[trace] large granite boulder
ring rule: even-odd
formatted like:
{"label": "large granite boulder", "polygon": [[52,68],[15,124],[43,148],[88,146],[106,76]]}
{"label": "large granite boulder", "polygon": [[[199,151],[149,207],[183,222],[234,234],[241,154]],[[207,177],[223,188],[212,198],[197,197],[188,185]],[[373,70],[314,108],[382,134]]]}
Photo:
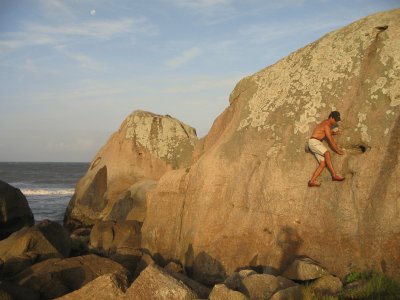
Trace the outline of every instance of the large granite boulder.
{"label": "large granite boulder", "polygon": [[34,220],[32,212],[28,204],[27,200],[20,190],[12,186],[5,182],[0,180],[0,240],[1,240],[7,237],[12,233],[26,226],[31,226],[34,224]]}
{"label": "large granite boulder", "polygon": [[96,255],[88,255],[64,259],[50,259],[36,264],[18,274],[12,281],[22,287],[34,290],[40,293],[41,299],[53,299],[70,293],[77,290],[98,277],[106,274],[115,273],[124,282],[130,282],[131,276],[127,270],[119,264],[109,259],[103,258]]}
{"label": "large granite boulder", "polygon": [[[400,173],[400,9],[369,16],[331,33],[295,52],[271,66],[241,80],[231,94],[229,107],[217,118],[207,136],[196,146],[195,155],[197,161],[187,170],[181,169],[168,172],[158,181],[156,189],[148,196],[146,217],[142,230],[142,246],[166,260],[177,260],[204,278],[207,272],[217,281],[244,266],[265,266],[283,272],[297,255],[312,257],[340,278],[354,269],[376,269],[399,279],[400,251],[399,183]],[[342,113],[341,132],[336,138],[339,145],[346,150],[343,156],[332,154],[334,167],[347,178],[344,182],[332,182],[328,172],[324,171],[320,177],[322,184],[321,188],[308,188],[307,183],[317,165],[313,155],[304,152],[304,146],[316,123],[326,118],[333,109]],[[200,263],[195,263],[199,255],[209,258]]]}
{"label": "large granite boulder", "polygon": [[64,221],[65,225],[71,229],[77,227],[92,226],[95,220],[134,220],[143,221],[143,210],[146,206],[144,202],[146,193],[154,188],[154,183],[168,170],[188,167],[192,159],[192,154],[197,138],[195,130],[187,125],[169,116],[162,116],[142,111],[135,111],[125,119],[118,131],[112,135],[108,141],[95,156],[87,172],[77,185],[75,193],[68,206]]}
{"label": "large granite boulder", "polygon": [[0,241],[0,261],[3,261],[3,265],[0,269],[0,277],[8,277],[14,275],[33,264],[50,258],[65,258],[69,256],[71,247],[71,240],[66,230],[59,224],[55,222],[47,220],[45,220],[31,227],[24,228],[14,233],[4,240]]}

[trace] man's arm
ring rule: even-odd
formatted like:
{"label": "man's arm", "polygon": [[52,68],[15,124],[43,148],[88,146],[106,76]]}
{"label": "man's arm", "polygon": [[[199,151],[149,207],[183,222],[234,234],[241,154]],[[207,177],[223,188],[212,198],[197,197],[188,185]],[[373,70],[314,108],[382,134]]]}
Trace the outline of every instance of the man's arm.
{"label": "man's arm", "polygon": [[339,149],[339,148],[336,143],[332,136],[331,130],[329,126],[327,125],[325,125],[324,128],[325,134],[328,140],[335,152],[341,155],[344,154],[343,150]]}

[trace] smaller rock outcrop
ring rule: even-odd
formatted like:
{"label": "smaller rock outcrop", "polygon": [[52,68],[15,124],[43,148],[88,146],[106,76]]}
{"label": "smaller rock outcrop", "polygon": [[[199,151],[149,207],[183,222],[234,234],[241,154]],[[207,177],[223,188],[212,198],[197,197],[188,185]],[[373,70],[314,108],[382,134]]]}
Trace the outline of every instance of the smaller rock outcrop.
{"label": "smaller rock outcrop", "polygon": [[149,300],[147,299],[160,300],[183,300],[198,299],[199,297],[196,293],[180,281],[171,276],[161,268],[154,265],[150,265],[145,270],[141,272],[140,276],[135,280],[126,293],[126,299]]}
{"label": "smaller rock outcrop", "polygon": [[64,220],[64,225],[71,230],[80,227],[89,227],[99,220],[112,220],[116,221],[129,220],[135,220],[143,222],[146,211],[146,194],[154,188],[157,180],[166,172],[170,170],[189,167],[192,160],[193,149],[198,140],[196,134],[195,129],[168,115],[164,116],[142,111],[135,111],[125,119],[118,131],[112,135],[108,141],[96,155],[84,177],[78,182],[75,193],[68,206]]}
{"label": "smaller rock outcrop", "polygon": [[4,239],[14,232],[26,226],[31,226],[34,224],[34,220],[32,212],[28,204],[27,200],[20,190],[12,186],[5,182],[0,180],[0,240]]}
{"label": "smaller rock outcrop", "polygon": [[3,261],[3,265],[0,269],[0,275],[4,278],[14,275],[33,264],[50,258],[65,258],[69,256],[71,247],[71,242],[68,234],[64,228],[59,224],[48,220],[45,220],[29,228],[24,228],[14,233],[4,240],[0,241],[0,260]]}

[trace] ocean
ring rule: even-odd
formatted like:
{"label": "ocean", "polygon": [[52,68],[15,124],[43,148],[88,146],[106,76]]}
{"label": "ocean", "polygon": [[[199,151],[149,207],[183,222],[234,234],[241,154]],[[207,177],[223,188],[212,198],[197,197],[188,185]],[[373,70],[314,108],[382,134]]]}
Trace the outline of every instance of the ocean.
{"label": "ocean", "polygon": [[36,222],[46,219],[62,223],[66,208],[74,192],[76,183],[85,173],[89,167],[89,163],[40,163],[18,162],[0,162],[0,180],[4,181],[15,187],[20,189],[27,199],[34,216]]}

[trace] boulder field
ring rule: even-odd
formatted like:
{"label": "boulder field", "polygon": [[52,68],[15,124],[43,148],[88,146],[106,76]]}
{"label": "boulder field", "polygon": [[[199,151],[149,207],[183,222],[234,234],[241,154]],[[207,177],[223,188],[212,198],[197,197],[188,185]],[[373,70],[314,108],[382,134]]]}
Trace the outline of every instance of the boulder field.
{"label": "boulder field", "polygon": [[[281,274],[297,256],[307,256],[317,260],[333,274],[341,277],[354,270],[374,269],[399,278],[400,252],[400,195],[398,180],[400,176],[399,154],[400,148],[400,9],[369,16],[328,34],[274,64],[240,81],[230,95],[229,105],[216,120],[205,138],[198,140],[193,129],[172,118],[139,111],[131,114],[95,157],[87,173],[77,185],[76,192],[66,212],[65,225],[70,228],[93,225],[97,220],[134,220],[143,222],[141,229],[141,246],[162,264],[172,261],[179,261],[191,277],[209,286],[221,282],[242,267],[261,268],[275,274]],[[342,157],[333,153],[333,162],[337,171],[346,177],[345,182],[332,182],[327,170],[320,175],[321,188],[308,188],[307,183],[318,164],[313,156],[305,151],[305,144],[316,124],[326,118],[332,110],[341,111],[340,134],[334,138],[345,153]]]}

